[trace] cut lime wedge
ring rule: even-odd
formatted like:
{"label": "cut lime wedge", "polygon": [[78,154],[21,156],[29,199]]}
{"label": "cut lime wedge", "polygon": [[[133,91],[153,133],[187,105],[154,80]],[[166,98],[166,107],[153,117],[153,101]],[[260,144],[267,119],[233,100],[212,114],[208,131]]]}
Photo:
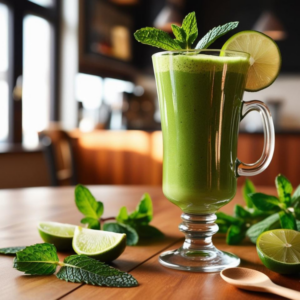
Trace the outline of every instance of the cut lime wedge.
{"label": "cut lime wedge", "polygon": [[122,234],[105,231],[97,230],[87,229],[80,227],[76,227],[73,240],[73,247],[74,251],[78,254],[83,254],[97,259],[104,262],[112,261],[113,260],[120,256],[126,247],[126,234]]}
{"label": "cut lime wedge", "polygon": [[58,251],[72,251],[72,241],[74,233],[76,227],[75,225],[65,224],[54,222],[39,222],[38,225],[38,229],[41,237],[45,242],[49,243],[54,244]]}
{"label": "cut lime wedge", "polygon": [[292,230],[284,229],[278,229],[265,232],[260,235],[257,240],[257,252],[261,260],[266,267],[275,272],[283,274],[291,274],[300,273],[300,233],[296,231]]}
{"label": "cut lime wedge", "polygon": [[274,40],[273,40],[268,36],[260,32],[248,30],[240,32],[234,35],[223,44],[222,50],[230,50],[246,52],[250,54],[250,66],[245,90],[251,92],[258,91],[271,85],[277,77],[279,73],[281,65],[281,55],[278,47]]}

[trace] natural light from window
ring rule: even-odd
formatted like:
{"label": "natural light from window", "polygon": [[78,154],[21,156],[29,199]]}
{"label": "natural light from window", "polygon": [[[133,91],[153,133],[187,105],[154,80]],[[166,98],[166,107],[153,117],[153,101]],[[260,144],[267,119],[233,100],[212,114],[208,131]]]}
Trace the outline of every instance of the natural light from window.
{"label": "natural light from window", "polygon": [[50,88],[51,84],[50,75],[51,49],[50,45],[51,37],[51,28],[49,22],[42,18],[31,15],[27,15],[24,19],[23,62],[23,130],[24,144],[31,145],[37,144],[38,140],[37,132],[43,130],[48,126],[50,119]]}
{"label": "natural light from window", "polygon": [[53,5],[53,0],[29,0],[29,1],[34,3],[40,5],[40,6],[49,7]]}
{"label": "natural light from window", "polygon": [[9,25],[8,16],[9,13],[6,5],[0,3],[0,62],[0,141],[6,140],[8,136],[8,122],[9,122],[8,118],[9,114],[8,105],[8,68],[9,64],[8,51],[8,23]]}

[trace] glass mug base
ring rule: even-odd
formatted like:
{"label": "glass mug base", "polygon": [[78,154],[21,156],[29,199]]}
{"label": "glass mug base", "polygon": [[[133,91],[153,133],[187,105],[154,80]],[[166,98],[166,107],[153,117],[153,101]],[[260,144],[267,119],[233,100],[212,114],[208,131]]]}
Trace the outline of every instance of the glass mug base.
{"label": "glass mug base", "polygon": [[198,215],[182,213],[181,217],[183,221],[179,226],[180,231],[184,233],[186,237],[183,246],[178,249],[162,253],[159,258],[159,262],[164,266],[174,269],[195,272],[217,272],[229,267],[237,267],[240,263],[240,259],[233,254],[216,249],[212,243],[212,235],[218,231],[218,225],[214,223],[216,216],[216,214]]}
{"label": "glass mug base", "polygon": [[[174,269],[193,272],[218,272],[226,268],[231,267],[237,267],[240,263],[240,258],[231,253],[220,251],[216,249],[213,253],[207,253],[207,251],[198,251],[196,255],[196,259],[188,258],[182,256],[180,249],[164,252],[159,256],[159,261],[163,266]],[[199,256],[207,257],[212,256],[214,257],[209,259],[198,260]]]}

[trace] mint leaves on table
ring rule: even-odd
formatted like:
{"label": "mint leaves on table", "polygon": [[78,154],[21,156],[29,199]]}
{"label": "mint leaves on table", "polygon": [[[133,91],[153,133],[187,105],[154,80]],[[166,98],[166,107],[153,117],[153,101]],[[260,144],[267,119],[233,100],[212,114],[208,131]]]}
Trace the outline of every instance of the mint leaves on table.
{"label": "mint leaves on table", "polygon": [[0,254],[9,255],[14,255],[19,251],[25,249],[25,246],[20,246],[18,247],[14,247],[0,248]]}
{"label": "mint leaves on table", "polygon": [[136,286],[139,284],[133,276],[125,272],[123,272],[103,263],[84,255],[72,255],[64,259],[64,262],[60,262],[58,258],[56,249],[53,244],[44,243],[27,247],[23,250],[17,252],[13,267],[20,271],[25,272],[25,274],[34,275],[51,275],[55,272],[58,265],[62,267],[56,275],[59,279],[79,283],[84,283],[101,286],[118,287],[129,287]]}
{"label": "mint leaves on table", "polygon": [[98,201],[96,201],[94,197],[88,189],[82,185],[77,185],[75,189],[75,201],[76,205],[80,212],[84,214],[86,216],[81,221],[82,224],[88,224],[88,228],[95,229],[100,229],[100,224],[99,220],[102,215],[104,211],[104,207],[102,202]]}
{"label": "mint leaves on table", "polygon": [[227,23],[221,26],[216,27],[209,31],[197,44],[195,48],[196,49],[205,49],[207,48],[220,37],[224,35],[230,31],[234,29],[238,26],[239,22],[229,22],[231,23]]}
{"label": "mint leaves on table", "polygon": [[112,222],[108,222],[110,223],[104,223],[103,228],[103,230],[118,233],[125,233],[126,235],[126,241],[127,245],[132,246],[137,244],[139,240],[139,236],[136,230],[130,226],[123,224]]}
{"label": "mint leaves on table", "polygon": [[109,231],[120,233],[127,233],[127,245],[136,245],[140,238],[160,238],[164,236],[163,233],[156,228],[148,224],[153,218],[153,209],[151,197],[147,192],[142,196],[141,200],[134,211],[129,215],[126,207],[122,207],[119,212],[116,218],[117,223],[112,223],[104,224],[103,229]]}
{"label": "mint leaves on table", "polygon": [[24,274],[37,275],[50,275],[54,273],[59,262],[55,246],[47,243],[38,244],[31,246],[25,248],[25,249],[18,252],[16,254],[13,267],[20,271],[26,272]]}
{"label": "mint leaves on table", "polygon": [[[187,49],[192,49],[192,45],[198,37],[198,33],[197,22],[195,12],[190,12],[184,19],[181,27],[174,24],[171,25],[172,29],[175,39],[172,39],[169,34],[161,30],[154,28],[150,27],[146,27],[136,31],[134,34],[135,39],[139,42],[152,46],[160,48],[164,50],[170,51]],[[214,41],[225,34],[234,29],[238,26],[238,22],[233,22],[220,26],[216,27],[209,31],[198,43],[195,49],[205,49],[209,47]]]}
{"label": "mint leaves on table", "polygon": [[230,216],[223,213],[218,212],[216,222],[219,226],[219,232],[224,233],[226,232],[226,242],[233,245],[239,244],[247,235],[254,244],[260,234],[268,230],[281,228],[286,229],[300,230],[300,185],[296,190],[292,196],[293,188],[289,180],[284,176],[279,174],[275,180],[278,196],[278,197],[255,192],[255,188],[252,182],[247,178],[242,190],[246,204],[245,208],[239,205],[235,205],[234,210],[234,216]]}
{"label": "mint leaves on table", "polygon": [[[77,185],[75,189],[75,201],[77,208],[86,216],[80,222],[84,224],[88,224],[88,228],[99,230],[101,227],[101,222],[104,222],[102,230],[120,233],[125,233],[126,237],[127,245],[136,245],[140,238],[159,238],[164,236],[162,232],[149,224],[153,217],[153,210],[152,201],[150,196],[147,192],[143,195],[135,211],[130,214],[129,215],[126,207],[121,208],[117,217],[104,218],[100,218],[102,215],[104,210],[104,206],[102,202],[96,201],[89,189],[82,185]],[[109,220],[116,220],[116,222],[106,222]]]}
{"label": "mint leaves on table", "polygon": [[84,255],[73,255],[64,259],[64,262],[62,263],[62,267],[59,271],[56,276],[62,280],[74,282],[79,283],[83,282],[89,284],[101,286],[116,287],[128,287],[137,286],[138,284],[137,280],[133,276],[129,274],[116,269],[96,260]]}

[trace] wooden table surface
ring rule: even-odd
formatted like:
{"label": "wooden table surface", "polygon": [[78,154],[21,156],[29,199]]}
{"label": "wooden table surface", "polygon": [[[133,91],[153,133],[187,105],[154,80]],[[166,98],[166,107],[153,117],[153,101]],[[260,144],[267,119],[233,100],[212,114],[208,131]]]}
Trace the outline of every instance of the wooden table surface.
{"label": "wooden table surface", "polygon": [[[13,257],[5,256],[0,256],[0,299],[48,299],[172,299],[254,299],[284,299],[274,295],[261,293],[249,292],[237,289],[223,281],[218,273],[191,273],[169,269],[159,265],[158,256],[162,251],[179,247],[183,241],[183,234],[179,232],[178,227],[181,211],[175,206],[167,201],[163,195],[160,187],[136,186],[91,186],[90,189],[97,199],[103,201],[105,205],[104,217],[115,216],[121,206],[126,205],[130,211],[134,209],[142,194],[147,191],[151,195],[154,205],[154,218],[151,224],[157,227],[165,233],[165,239],[154,242],[141,244],[132,247],[128,246],[124,252],[112,265],[124,271],[129,272],[138,280],[140,286],[131,288],[115,288],[99,287],[83,284],[72,283],[61,281],[54,276],[28,276],[12,268]],[[62,188],[34,188],[0,191],[0,248],[4,247],[30,245],[42,242],[36,227],[37,221],[54,221],[73,224],[78,224],[82,216],[74,204],[74,187],[64,187]],[[224,237],[218,236],[213,238],[215,244],[219,249],[235,253],[241,258],[241,266],[260,270],[266,274],[277,284],[300,291],[300,278],[279,275],[266,269],[261,263],[257,255],[255,246],[248,241],[239,246],[229,246],[225,244]],[[234,200],[222,210],[231,214],[234,204],[242,202],[241,192],[239,189]],[[259,188],[259,191],[275,195],[275,188]],[[62,260],[67,254],[60,253],[58,257]]]}

